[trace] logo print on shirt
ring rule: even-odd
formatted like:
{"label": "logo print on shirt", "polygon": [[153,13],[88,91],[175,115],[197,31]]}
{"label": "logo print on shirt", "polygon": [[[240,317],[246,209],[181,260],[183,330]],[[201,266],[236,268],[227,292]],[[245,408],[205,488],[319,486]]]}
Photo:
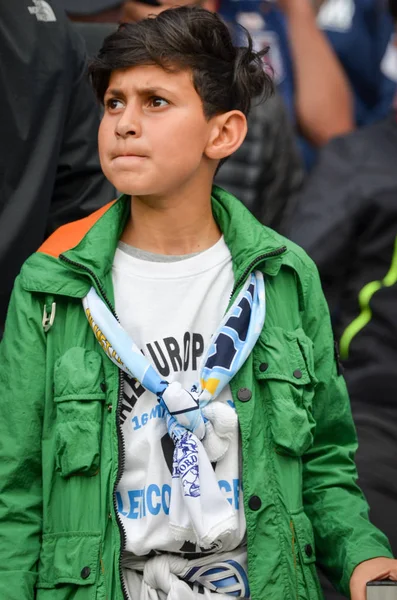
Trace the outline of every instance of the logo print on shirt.
{"label": "logo print on shirt", "polygon": [[55,14],[53,10],[49,4],[44,0],[31,0],[35,6],[29,6],[28,9],[30,13],[35,15],[37,20],[43,22],[53,22],[57,21]]}
{"label": "logo print on shirt", "polygon": [[[184,372],[191,368],[194,372],[198,369],[199,360],[203,353],[204,349],[204,343],[203,336],[198,333],[185,332],[180,345],[174,337],[167,337],[161,340],[156,340],[146,344],[142,350],[143,354],[151,358],[156,369],[164,378],[175,372]],[[124,423],[129,413],[131,413],[137,401],[146,392],[141,384],[134,379],[124,375],[124,379],[125,383],[120,416],[121,423]],[[149,419],[156,416],[156,413],[151,413],[145,417],[145,422],[138,420],[136,416],[135,429],[139,429],[148,422]]]}
{"label": "logo print on shirt", "polygon": [[174,459],[175,457],[173,477],[182,477],[182,483],[184,492],[184,496],[195,497],[200,497],[199,467],[197,457],[197,445],[190,434],[185,434],[181,440],[180,448],[175,450]]}
{"label": "logo print on shirt", "polygon": [[185,581],[201,583],[206,588],[215,593],[218,592],[221,594],[233,596],[246,599],[250,598],[250,591],[247,574],[241,564],[234,560],[227,560],[223,562],[215,562],[209,566],[194,567],[189,570],[183,578]]}

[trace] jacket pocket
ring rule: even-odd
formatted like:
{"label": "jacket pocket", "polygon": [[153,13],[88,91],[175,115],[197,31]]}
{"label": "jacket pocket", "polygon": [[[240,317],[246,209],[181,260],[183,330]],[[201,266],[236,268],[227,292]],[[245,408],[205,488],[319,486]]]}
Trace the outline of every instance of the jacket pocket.
{"label": "jacket pocket", "polygon": [[312,413],[312,403],[316,381],[314,372],[313,363],[312,341],[304,334],[303,330],[286,331],[281,328],[275,327],[266,329],[264,335],[259,340],[254,350],[254,363],[255,375],[263,389],[264,396],[270,399],[271,413],[271,430],[277,452],[292,456],[301,456],[312,445],[315,426],[315,422]]}
{"label": "jacket pocket", "polygon": [[101,429],[102,425],[103,403],[105,399],[105,390],[103,370],[101,357],[95,351],[88,351],[83,348],[76,347],[68,350],[56,363],[54,373],[54,400],[56,404],[56,467],[63,477],[80,474],[90,476],[94,475],[99,471]]}
{"label": "jacket pocket", "polygon": [[291,515],[292,543],[296,573],[297,597],[303,600],[322,600],[323,596],[317,574],[316,567],[316,559],[314,537],[311,523],[306,514],[302,510],[298,513]]}
{"label": "jacket pocket", "polygon": [[36,584],[38,600],[42,599],[55,600],[97,600],[96,592],[100,571],[99,567],[100,561],[101,533],[70,532],[57,534],[45,534],[43,537],[38,569],[38,579]]}

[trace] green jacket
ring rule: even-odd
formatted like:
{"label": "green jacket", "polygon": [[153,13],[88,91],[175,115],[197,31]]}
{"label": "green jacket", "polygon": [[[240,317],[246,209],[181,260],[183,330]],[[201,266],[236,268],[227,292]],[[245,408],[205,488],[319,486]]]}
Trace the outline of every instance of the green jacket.
{"label": "green jacket", "polygon": [[[0,598],[7,600],[123,600],[119,558],[123,540],[115,510],[115,488],[123,467],[123,445],[117,421],[123,374],[103,353],[84,315],[81,301],[92,284],[107,302],[114,304],[111,271],[115,248],[129,213],[129,197],[122,198],[87,218],[59,229],[25,264],[15,285],[0,355]],[[353,458],[356,440],[345,383],[338,370],[328,313],[315,267],[301,249],[258,223],[238,201],[217,187],[213,191],[213,212],[233,256],[236,294],[252,268],[260,268],[266,276],[267,312],[265,326],[251,355],[230,384],[239,419],[242,439],[244,503],[247,525],[249,579],[253,600],[319,600],[322,596],[315,571],[316,559],[337,586],[347,594],[352,571],[359,562],[377,556],[392,556],[386,539],[368,520],[368,507],[357,485]],[[52,325],[43,326],[43,310],[49,316],[55,303],[56,313]]]}

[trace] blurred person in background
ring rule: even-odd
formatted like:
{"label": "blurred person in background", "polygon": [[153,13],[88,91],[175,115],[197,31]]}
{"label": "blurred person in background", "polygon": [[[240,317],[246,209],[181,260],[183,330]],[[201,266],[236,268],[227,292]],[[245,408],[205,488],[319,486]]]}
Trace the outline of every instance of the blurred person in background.
{"label": "blurred person in background", "polygon": [[[392,41],[393,23],[384,0],[220,0],[220,12],[231,25],[240,22],[250,30],[258,47],[267,44],[271,46],[270,59],[275,71],[278,88],[285,101],[291,117],[301,135],[299,139],[302,154],[309,169],[315,161],[316,150],[336,135],[347,133],[356,126],[361,126],[386,116],[395,91],[395,83],[388,75],[388,57]],[[350,96],[346,77],[353,92]]]}
{"label": "blurred person in background", "polygon": [[[340,352],[350,395],[359,441],[357,460],[360,484],[370,504],[372,521],[388,535],[393,548],[397,553],[397,530],[395,525],[397,509],[397,310],[397,114],[395,107],[386,118],[346,136],[334,140],[321,152],[318,164],[314,169],[305,188],[298,198],[285,232],[295,241],[306,249],[318,266],[323,286],[331,311],[335,335],[340,344]],[[390,50],[388,74],[397,80],[397,46]],[[397,24],[397,0],[390,0],[390,9]],[[340,598],[329,590],[326,598]]]}
{"label": "blurred person in background", "polygon": [[67,15],[73,22],[73,26],[83,38],[85,42],[87,55],[89,60],[93,58],[99,51],[105,38],[116,30],[120,22],[122,22],[124,15],[124,2],[119,0],[61,0]]}
{"label": "blurred person in background", "polygon": [[278,0],[276,6],[285,15],[290,50],[292,55],[294,87],[294,103],[298,127],[303,136],[307,140],[316,148],[320,147],[336,136],[351,131],[354,127],[354,121],[351,92],[346,76],[327,39],[316,23],[316,15],[311,0]]}
{"label": "blurred person in background", "polygon": [[230,0],[221,0],[219,11],[234,30],[238,39],[238,24],[243,25],[249,30],[257,48],[270,45],[269,61],[274,71],[278,89],[284,100],[293,124],[296,130],[302,155],[308,169],[313,163],[317,149],[334,137],[352,131],[355,125],[351,90],[343,70],[326,37],[317,26],[315,11],[310,0],[244,0],[237,2]]}
{"label": "blurred person in background", "polygon": [[394,30],[394,25],[388,9],[387,0],[312,0],[318,10],[317,21],[319,26],[326,34],[343,67],[352,87],[354,94],[354,103],[355,121],[358,126],[369,124],[386,116],[389,112],[396,88],[396,84],[393,78],[388,76],[387,60]]}
{"label": "blurred person in background", "polygon": [[217,0],[126,0],[124,4],[123,20],[126,21],[135,22],[145,18],[148,14],[148,6],[150,6],[149,14],[156,15],[168,8],[186,5],[197,5],[207,10],[215,12],[217,8]]}
{"label": "blurred person in background", "polygon": [[88,54],[90,58],[94,57],[99,51],[105,38],[117,29],[117,24],[125,22],[137,22],[151,14],[156,15],[168,8],[188,4],[197,4],[209,10],[215,11],[217,0],[93,0],[61,0],[67,14],[80,34],[84,37]]}
{"label": "blurred person in background", "polygon": [[124,2],[123,0],[63,0],[63,4],[68,15],[71,20],[81,22],[115,23],[121,22],[123,18]]}
{"label": "blurred person in background", "polygon": [[196,4],[208,10],[215,11],[217,4],[217,0],[141,0],[63,0],[64,7],[68,15],[73,21],[82,22],[110,23],[135,22],[144,18],[147,14],[147,5],[151,7],[150,14],[156,15],[168,8],[189,4]]}
{"label": "blurred person in background", "polygon": [[114,190],[101,173],[97,151],[97,136],[99,121],[98,106],[86,76],[86,60],[83,40],[73,30],[58,3],[39,0],[14,0],[0,3],[0,81],[2,92],[0,99],[0,269],[2,281],[0,296],[0,338],[3,329],[9,298],[14,281],[24,260],[39,247],[46,237],[62,224],[85,216],[106,203],[114,196]]}

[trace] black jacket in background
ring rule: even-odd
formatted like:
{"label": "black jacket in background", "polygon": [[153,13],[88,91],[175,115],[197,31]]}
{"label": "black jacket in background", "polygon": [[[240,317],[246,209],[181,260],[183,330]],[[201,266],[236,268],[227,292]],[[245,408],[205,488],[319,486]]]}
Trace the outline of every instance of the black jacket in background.
{"label": "black jacket in background", "polygon": [[286,110],[280,96],[277,93],[264,103],[254,104],[248,119],[248,132],[242,146],[224,163],[214,181],[241,200],[260,222],[279,231],[291,198],[300,190],[304,179],[304,168],[295,144],[295,136]]}
{"label": "black jacket in background", "polygon": [[[285,233],[305,249],[317,264],[331,310],[336,336],[339,340],[347,326],[360,315],[359,294],[363,287],[372,282],[379,282],[372,290],[368,306],[370,319],[364,327],[358,331],[351,341],[347,358],[343,362],[359,443],[356,459],[360,484],[369,502],[371,519],[389,538],[395,555],[397,555],[397,287],[397,117],[392,114],[387,119],[333,141],[323,150],[306,186],[298,198]],[[326,600],[340,599],[339,595],[327,588]]]}
{"label": "black jacket in background", "polygon": [[318,266],[325,294],[329,303],[336,335],[340,337],[347,326],[357,315],[357,301],[360,290],[369,282],[381,279],[386,275],[391,263],[397,231],[397,118],[393,113],[388,118],[347,135],[333,140],[321,151],[318,162],[296,200],[287,224],[282,231],[306,250]]}
{"label": "black jacket in background", "polygon": [[24,260],[39,247],[47,235],[64,223],[83,217],[112,199],[114,190],[101,173],[97,151],[97,134],[99,122],[99,110],[86,75],[85,44],[65,16],[62,8],[58,3],[27,0],[14,0],[0,2],[0,278],[0,332],[14,280]]}

